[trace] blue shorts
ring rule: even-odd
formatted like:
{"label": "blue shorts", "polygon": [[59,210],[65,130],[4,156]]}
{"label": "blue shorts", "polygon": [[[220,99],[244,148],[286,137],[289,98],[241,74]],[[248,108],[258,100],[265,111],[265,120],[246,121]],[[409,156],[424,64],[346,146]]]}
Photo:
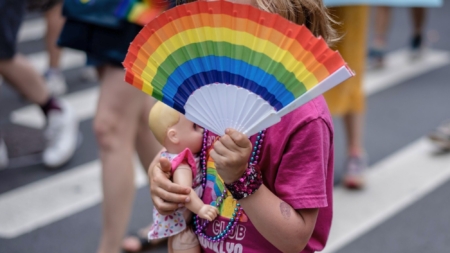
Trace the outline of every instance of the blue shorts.
{"label": "blue shorts", "polygon": [[26,0],[0,0],[0,59],[9,59],[13,58],[16,53],[16,48],[17,36],[23,17],[24,19],[25,12]]}
{"label": "blue shorts", "polygon": [[58,45],[83,51],[87,54],[87,64],[89,65],[100,66],[108,64],[121,67],[127,53],[130,44],[142,28],[143,27],[124,21],[119,28],[110,28],[71,19],[67,19],[59,38]]}

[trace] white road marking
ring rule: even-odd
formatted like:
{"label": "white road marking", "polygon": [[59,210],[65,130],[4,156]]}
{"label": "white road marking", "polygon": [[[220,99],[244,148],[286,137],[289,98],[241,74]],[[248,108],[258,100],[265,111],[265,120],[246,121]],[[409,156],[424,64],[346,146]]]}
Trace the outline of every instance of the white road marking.
{"label": "white road marking", "polygon": [[386,55],[385,64],[385,68],[377,70],[373,70],[369,71],[365,74],[364,89],[367,96],[371,95],[419,76],[438,68],[442,67],[450,63],[450,52],[446,51],[431,49],[424,49],[422,56],[418,59],[412,61],[410,51],[407,49],[401,49]]}
{"label": "white road marking", "polygon": [[433,148],[427,139],[422,138],[372,166],[367,172],[368,188],[362,191],[352,191],[346,190],[341,187],[336,187],[334,191],[334,210],[333,223],[328,244],[323,253],[335,252],[394,215],[406,208],[450,179],[450,155],[433,155]]}
{"label": "white road marking", "polygon": [[[99,91],[98,87],[94,87],[86,89],[76,92],[74,92],[64,96],[63,97],[75,110],[77,116],[80,121],[86,120],[91,118],[94,116],[99,95]],[[22,125],[30,127],[38,128],[42,129],[45,124],[45,119],[39,107],[35,105],[29,105],[14,111],[10,114],[10,118],[13,123]]]}
{"label": "white road marking", "polygon": [[46,30],[46,22],[44,18],[38,18],[29,20],[23,22],[19,30],[18,37],[18,41],[19,43],[24,42],[42,39],[44,37]]}
{"label": "white road marking", "polygon": [[[72,69],[84,66],[86,62],[86,58],[85,53],[76,50],[70,49],[63,49],[60,61],[61,69],[64,70]],[[43,73],[47,69],[48,63],[48,54],[43,51],[40,52],[26,55],[32,64],[38,71],[39,73]]]}
{"label": "white road marking", "polygon": [[[102,202],[101,181],[101,165],[98,159],[54,176],[46,178],[5,193],[0,196],[0,237],[7,238],[13,238],[47,225],[74,214]],[[146,176],[141,166],[136,166],[135,171],[136,178],[135,182],[137,187],[141,187],[147,184]],[[135,164],[138,164],[136,159]]]}

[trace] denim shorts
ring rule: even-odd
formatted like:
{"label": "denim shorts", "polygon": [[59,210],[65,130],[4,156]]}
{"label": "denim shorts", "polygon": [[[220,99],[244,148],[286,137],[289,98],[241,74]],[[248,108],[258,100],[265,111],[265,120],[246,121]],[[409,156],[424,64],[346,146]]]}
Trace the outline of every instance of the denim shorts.
{"label": "denim shorts", "polygon": [[87,54],[87,65],[100,66],[110,64],[115,66],[122,67],[122,63],[127,53],[130,44],[142,28],[142,27],[125,21],[117,28],[111,28],[71,19],[67,19],[59,38],[58,45],[83,51]]}
{"label": "denim shorts", "polygon": [[24,17],[25,13],[26,0],[0,0],[0,59],[11,59],[16,54],[16,50],[17,36],[20,26]]}

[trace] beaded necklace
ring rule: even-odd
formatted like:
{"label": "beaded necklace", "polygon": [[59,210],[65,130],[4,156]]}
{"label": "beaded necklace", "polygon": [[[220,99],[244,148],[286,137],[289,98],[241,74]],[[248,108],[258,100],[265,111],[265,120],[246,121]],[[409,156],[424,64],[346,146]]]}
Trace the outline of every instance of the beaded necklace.
{"label": "beaded necklace", "polygon": [[[205,234],[205,229],[209,222],[208,220],[200,220],[199,216],[194,214],[193,220],[194,226],[194,230],[197,235],[203,237],[209,241],[214,242],[218,242],[222,241],[231,234],[234,230],[239,220],[243,210],[239,203],[237,203],[233,213],[225,229],[216,236],[209,236]],[[209,131],[205,129],[203,137],[203,144],[201,154],[201,164],[202,182],[203,192],[205,192],[207,172],[206,163],[206,147],[208,132]],[[265,130],[260,131],[256,138],[250,160],[251,164],[255,165],[258,163],[259,159],[260,150],[264,139],[265,134]],[[227,189],[225,188],[220,196],[217,197],[216,202],[216,207],[219,208],[222,203],[227,196]]]}

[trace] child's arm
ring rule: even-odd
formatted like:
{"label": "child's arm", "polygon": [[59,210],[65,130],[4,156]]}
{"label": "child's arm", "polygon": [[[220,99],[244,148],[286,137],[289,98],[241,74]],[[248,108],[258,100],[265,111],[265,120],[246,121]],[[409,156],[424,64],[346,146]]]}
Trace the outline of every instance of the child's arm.
{"label": "child's arm", "polygon": [[[289,132],[289,135],[279,136],[280,141],[284,141],[288,144],[284,147],[280,163],[272,166],[277,166],[276,171],[275,185],[276,195],[264,185],[260,186],[258,190],[251,195],[239,201],[258,232],[282,252],[300,252],[305,248],[315,228],[319,209],[332,203],[327,202],[327,193],[326,176],[332,137],[330,130],[322,120],[318,119],[297,127]],[[225,183],[232,183],[239,179],[246,169],[246,163],[250,154],[248,150],[249,144],[251,149],[251,144],[246,137],[232,129],[214,145],[214,149],[210,153],[216,165],[217,170]]]}
{"label": "child's arm", "polygon": [[[205,219],[211,221],[216,218],[218,212],[217,208],[210,205],[206,205],[195,192],[194,190],[191,190],[189,194],[190,201],[184,205],[192,212],[198,214],[200,218]],[[182,164],[173,172],[173,182],[182,186],[192,187],[192,171],[190,167],[186,164]]]}
{"label": "child's arm", "polygon": [[261,187],[252,195],[239,201],[241,205],[257,230],[271,243],[283,252],[300,252],[304,249],[308,242],[314,229],[318,213],[318,209],[307,209],[295,210],[289,205],[275,195],[265,186],[261,184]]}

